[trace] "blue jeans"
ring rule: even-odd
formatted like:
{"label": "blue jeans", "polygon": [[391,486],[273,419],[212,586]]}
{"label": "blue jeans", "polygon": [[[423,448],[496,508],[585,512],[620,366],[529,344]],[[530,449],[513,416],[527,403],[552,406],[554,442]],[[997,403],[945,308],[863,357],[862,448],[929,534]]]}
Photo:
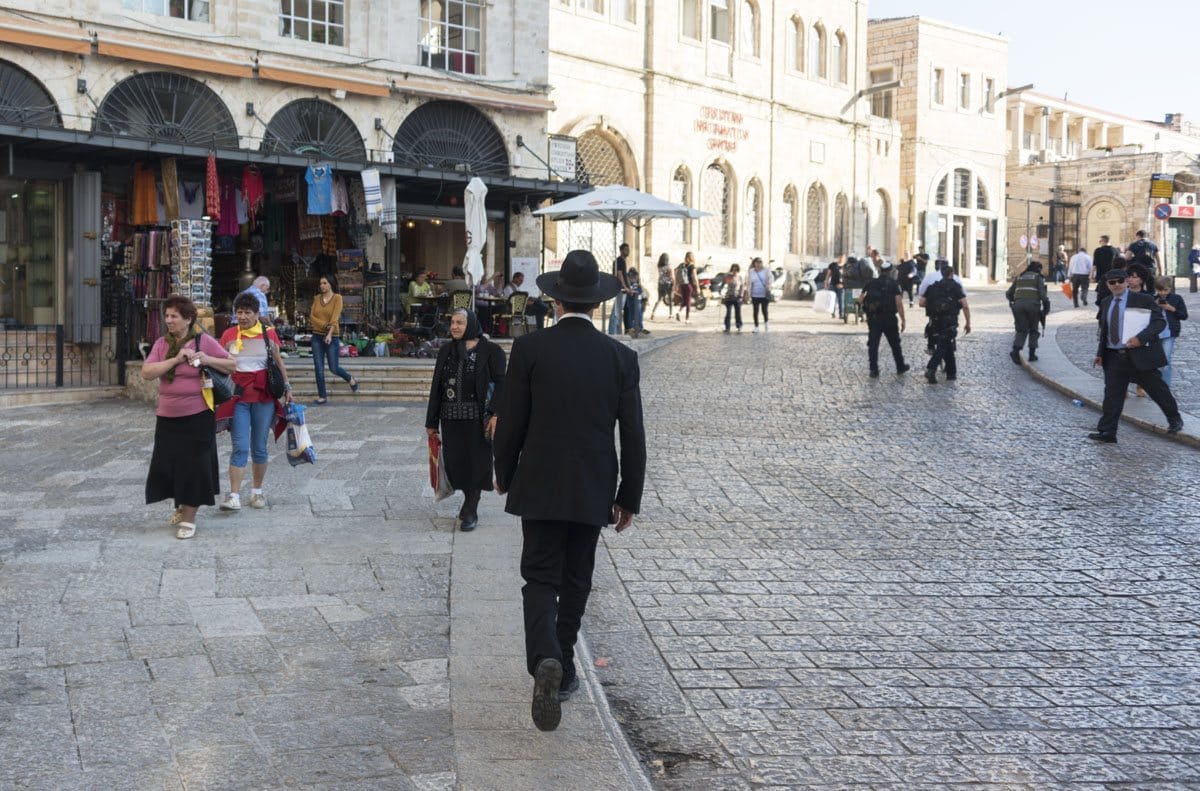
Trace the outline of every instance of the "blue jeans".
{"label": "blue jeans", "polygon": [[254,464],[266,464],[268,460],[267,438],[273,423],[276,408],[274,402],[260,402],[250,403],[238,401],[235,406],[230,428],[232,445],[230,467],[246,468],[248,456],[252,457]]}
{"label": "blue jeans", "polygon": [[620,334],[624,310],[625,298],[624,293],[618,293],[615,298],[612,310],[609,319],[608,334],[613,335]]}
{"label": "blue jeans", "polygon": [[629,296],[626,300],[624,314],[626,330],[640,330],[644,329],[643,322],[644,308],[640,293]]}
{"label": "blue jeans", "polygon": [[1162,377],[1169,387],[1172,381],[1172,359],[1173,351],[1177,337],[1159,338],[1164,353],[1169,363],[1161,370]]}
{"label": "blue jeans", "polygon": [[340,366],[339,358],[340,340],[339,336],[333,336],[330,342],[327,346],[323,335],[313,334],[311,339],[312,353],[316,380],[319,398],[326,399],[325,365],[327,359],[330,371],[340,377],[346,382],[350,382],[353,377]]}

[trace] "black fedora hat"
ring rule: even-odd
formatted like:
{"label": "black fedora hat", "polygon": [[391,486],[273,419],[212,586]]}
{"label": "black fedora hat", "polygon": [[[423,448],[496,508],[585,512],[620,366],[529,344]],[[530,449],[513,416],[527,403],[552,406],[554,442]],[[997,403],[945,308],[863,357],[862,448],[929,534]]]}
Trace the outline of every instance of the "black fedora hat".
{"label": "black fedora hat", "polygon": [[559,301],[592,304],[603,302],[616,296],[621,290],[620,283],[615,276],[600,272],[595,257],[587,250],[573,250],[567,254],[560,269],[556,272],[548,272],[538,276],[536,282],[539,289],[550,297]]}

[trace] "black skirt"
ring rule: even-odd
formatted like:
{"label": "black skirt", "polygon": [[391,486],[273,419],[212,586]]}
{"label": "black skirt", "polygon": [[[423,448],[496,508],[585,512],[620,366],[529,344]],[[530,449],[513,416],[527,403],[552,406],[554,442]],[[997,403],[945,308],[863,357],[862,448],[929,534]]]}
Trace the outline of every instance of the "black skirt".
{"label": "black skirt", "polygon": [[492,491],[493,485],[492,445],[483,436],[483,419],[440,420],[445,469],[455,490],[465,491],[469,490]]}
{"label": "black skirt", "polygon": [[197,414],[180,418],[157,417],[153,452],[146,484],[146,504],[169,499],[177,506],[184,505],[188,506],[215,505],[215,496],[221,492],[216,443],[214,413],[209,409]]}

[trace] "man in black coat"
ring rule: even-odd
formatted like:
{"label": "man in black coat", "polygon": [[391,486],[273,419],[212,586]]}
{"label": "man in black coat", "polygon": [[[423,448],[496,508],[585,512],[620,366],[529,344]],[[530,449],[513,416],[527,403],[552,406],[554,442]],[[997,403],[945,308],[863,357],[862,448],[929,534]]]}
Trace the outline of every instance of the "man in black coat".
{"label": "man in black coat", "polygon": [[1116,261],[1118,250],[1110,244],[1108,236],[1102,235],[1099,239],[1099,245],[1093,252],[1092,280],[1096,283],[1095,298],[1097,305],[1109,294],[1105,281],[1105,273],[1119,263],[1124,264]]}
{"label": "man in black coat", "polygon": [[[573,650],[591,588],[595,552],[601,527],[614,522],[618,533],[628,527],[639,510],[645,474],[646,458],[637,354],[593,328],[591,315],[599,304],[613,297],[622,286],[615,276],[601,273],[592,254],[578,249],[567,254],[560,271],[543,274],[536,281],[540,289],[554,299],[560,321],[550,329],[516,339],[512,349],[494,440],[497,491],[508,494],[505,511],[522,517],[523,543],[521,565],[527,665],[535,680],[532,705],[533,722],[541,730],[555,730],[561,717],[560,704],[578,687]],[[614,424],[619,428],[619,457],[613,441]]]}
{"label": "man in black coat", "polygon": [[[1089,438],[1101,442],[1115,443],[1117,430],[1130,381],[1142,387],[1168,418],[1168,432],[1174,434],[1181,430],[1183,421],[1175,399],[1158,369],[1168,364],[1158,336],[1167,325],[1162,311],[1151,294],[1131,292],[1126,287],[1126,272],[1122,269],[1111,269],[1105,273],[1105,282],[1112,295],[1102,301],[1099,310],[1099,343],[1093,365],[1103,365],[1105,383],[1102,413],[1096,432],[1089,434]],[[1141,328],[1135,335],[1132,331],[1136,326]]]}

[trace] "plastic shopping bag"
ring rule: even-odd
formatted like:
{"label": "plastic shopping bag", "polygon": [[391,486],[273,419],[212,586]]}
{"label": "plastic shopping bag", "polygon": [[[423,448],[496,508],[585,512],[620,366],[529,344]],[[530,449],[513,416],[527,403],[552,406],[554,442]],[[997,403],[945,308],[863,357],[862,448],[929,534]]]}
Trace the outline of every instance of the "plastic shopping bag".
{"label": "plastic shopping bag", "polygon": [[817,312],[834,313],[837,308],[836,299],[837,295],[834,291],[826,289],[822,289],[815,292],[813,304],[813,310]]}
{"label": "plastic shopping bag", "polygon": [[316,452],[311,440],[304,418],[305,406],[292,402],[288,406],[285,416],[288,424],[286,432],[287,436],[287,458],[290,465],[295,466],[306,463],[316,463]]}
{"label": "plastic shopping bag", "polygon": [[1073,299],[1073,290],[1072,286],[1070,282],[1064,282],[1061,287],[1063,293],[1067,299]]}
{"label": "plastic shopping bag", "polygon": [[442,444],[439,436],[433,435],[428,438],[430,483],[434,491],[435,502],[440,501],[451,495],[454,490],[445,472]]}

